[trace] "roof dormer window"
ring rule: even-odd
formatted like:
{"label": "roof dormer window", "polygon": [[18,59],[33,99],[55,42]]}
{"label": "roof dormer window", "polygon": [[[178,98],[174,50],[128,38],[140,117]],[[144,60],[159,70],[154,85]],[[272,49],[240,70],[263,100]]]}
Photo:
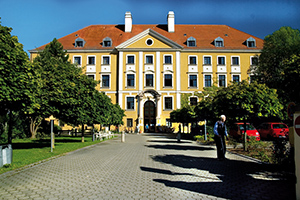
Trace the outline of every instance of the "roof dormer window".
{"label": "roof dormer window", "polygon": [[191,37],[187,39],[187,46],[190,47],[196,47],[196,39],[192,37]]}
{"label": "roof dormer window", "polygon": [[103,39],[103,47],[111,47],[112,46],[112,42],[111,38],[107,37]]}
{"label": "roof dormer window", "polygon": [[246,40],[247,47],[256,47],[256,40],[253,38],[251,37]]}
{"label": "roof dormer window", "polygon": [[224,47],[224,40],[220,37],[216,38],[214,41],[215,47]]}
{"label": "roof dormer window", "polygon": [[86,44],[85,43],[84,39],[80,38],[77,38],[75,41],[75,47],[82,47]]}

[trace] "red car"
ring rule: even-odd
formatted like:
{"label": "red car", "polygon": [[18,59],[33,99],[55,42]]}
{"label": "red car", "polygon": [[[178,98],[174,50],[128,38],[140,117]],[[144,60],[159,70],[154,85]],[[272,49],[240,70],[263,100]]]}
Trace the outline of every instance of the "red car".
{"label": "red car", "polygon": [[[235,123],[233,128],[229,130],[229,135],[233,136],[234,138],[243,139],[244,129],[244,123],[242,122],[238,123]],[[257,141],[260,141],[260,135],[259,133],[254,126],[249,123],[246,123],[246,127],[247,131],[246,132],[248,136],[252,136],[255,137]]]}
{"label": "red car", "polygon": [[268,123],[263,123],[260,125],[259,126],[258,130],[262,138],[270,139],[275,138],[288,138],[289,133],[289,129],[287,125],[283,123],[275,122],[266,122]]}

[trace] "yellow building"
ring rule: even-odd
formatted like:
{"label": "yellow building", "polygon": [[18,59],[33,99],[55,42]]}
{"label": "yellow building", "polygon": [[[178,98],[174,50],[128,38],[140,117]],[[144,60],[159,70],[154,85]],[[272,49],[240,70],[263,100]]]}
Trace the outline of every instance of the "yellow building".
{"label": "yellow building", "polygon": [[[170,11],[167,17],[167,25],[133,25],[131,12],[125,12],[125,25],[92,25],[58,39],[68,53],[72,62],[82,66],[86,75],[96,80],[100,80],[97,90],[105,92],[111,99],[113,103],[117,103],[125,110],[124,127],[138,128],[142,131],[147,123],[151,129],[158,125],[172,126],[168,116],[172,110],[180,108],[183,94],[189,94],[190,104],[196,104],[199,100],[193,93],[202,91],[204,87],[210,87],[215,82],[221,87],[225,87],[232,81],[240,81],[251,77],[250,66],[257,64],[257,57],[263,46],[263,40],[228,26],[224,25],[176,25],[174,12]],[[32,59],[37,55],[38,51],[44,49],[45,45],[30,51]]]}

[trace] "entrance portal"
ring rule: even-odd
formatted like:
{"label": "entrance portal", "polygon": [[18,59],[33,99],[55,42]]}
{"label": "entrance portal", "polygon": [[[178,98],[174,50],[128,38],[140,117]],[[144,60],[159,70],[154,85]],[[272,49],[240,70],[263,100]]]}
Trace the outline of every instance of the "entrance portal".
{"label": "entrance portal", "polygon": [[144,107],[144,127],[145,127],[147,123],[149,127],[149,132],[155,132],[156,120],[156,110],[155,103],[152,101],[149,100],[145,102]]}

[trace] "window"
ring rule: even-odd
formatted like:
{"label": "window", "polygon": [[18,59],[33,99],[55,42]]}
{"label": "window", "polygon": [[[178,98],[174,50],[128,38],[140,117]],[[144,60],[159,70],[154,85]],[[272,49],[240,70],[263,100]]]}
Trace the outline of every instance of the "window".
{"label": "window", "polygon": [[127,97],[127,109],[129,110],[133,110],[134,108],[134,97]]}
{"label": "window", "polygon": [[239,57],[232,57],[232,65],[239,65]]}
{"label": "window", "polygon": [[219,38],[216,38],[214,42],[216,48],[217,47],[224,47],[224,41],[221,37],[217,37]]}
{"label": "window", "polygon": [[164,77],[164,86],[167,87],[172,87],[172,74],[165,74]]}
{"label": "window", "polygon": [[225,57],[221,56],[220,56],[216,59],[218,59],[218,65],[225,65]]}
{"label": "window", "polygon": [[226,83],[226,79],[225,75],[219,75],[219,87],[223,87],[227,86],[225,85]]}
{"label": "window", "polygon": [[108,75],[102,75],[102,87],[109,87],[110,85],[110,76]]}
{"label": "window", "polygon": [[146,87],[153,87],[153,82],[154,84],[153,78],[153,74],[146,74]]}
{"label": "window", "polygon": [[204,79],[205,77],[205,87],[211,87],[211,75],[205,75]]}
{"label": "window", "polygon": [[166,121],[166,126],[168,127],[172,127],[172,123],[171,119],[167,118]]}
{"label": "window", "polygon": [[168,55],[166,56],[164,56],[164,64],[172,64],[172,56]]}
{"label": "window", "polygon": [[84,47],[85,41],[81,38],[77,38],[75,41],[75,47]]}
{"label": "window", "polygon": [[153,44],[153,40],[149,38],[149,39],[146,40],[146,44],[149,46],[151,46]]}
{"label": "window", "polygon": [[135,83],[135,75],[133,74],[127,74],[127,87],[134,87]]}
{"label": "window", "polygon": [[172,105],[172,97],[166,97],[164,98],[165,100],[164,104],[165,102],[165,110],[172,110],[173,106]]}
{"label": "window", "polygon": [[232,79],[233,77],[233,82],[239,83],[240,82],[239,77],[239,75],[233,75]]}
{"label": "window", "polygon": [[151,55],[147,55],[146,58],[146,64],[153,64],[153,56]]}
{"label": "window", "polygon": [[104,37],[103,43],[103,47],[111,47],[112,46],[112,42],[111,38],[107,37],[105,39]]}
{"label": "window", "polygon": [[127,127],[133,127],[133,119],[131,118],[127,118]]}
{"label": "window", "polygon": [[75,58],[74,56],[74,64],[81,65],[81,57],[80,56],[76,56]]}
{"label": "window", "polygon": [[93,75],[87,75],[88,78],[94,80],[95,78],[95,76]]}
{"label": "window", "polygon": [[190,97],[190,105],[195,106],[196,106],[198,102],[196,101],[198,101],[197,98],[198,97]]}
{"label": "window", "polygon": [[211,65],[211,57],[209,56],[205,56],[204,59],[204,65]]}
{"label": "window", "polygon": [[196,47],[196,39],[192,37],[191,37],[187,39],[187,46],[190,47]]}
{"label": "window", "polygon": [[103,56],[102,59],[102,64],[105,65],[109,65],[110,63],[110,57],[108,56]]}
{"label": "window", "polygon": [[251,57],[251,65],[253,66],[257,66],[258,64],[258,57]]}
{"label": "window", "polygon": [[134,60],[134,56],[127,56],[127,64],[134,64],[135,63]]}
{"label": "window", "polygon": [[246,40],[247,47],[256,47],[256,40],[253,38],[251,37]]}
{"label": "window", "polygon": [[196,56],[190,56],[189,59],[189,64],[192,65],[196,65],[197,64],[197,60]]}
{"label": "window", "polygon": [[197,87],[197,75],[189,75],[189,86],[192,87]]}
{"label": "window", "polygon": [[95,56],[88,56],[88,65],[95,65]]}

